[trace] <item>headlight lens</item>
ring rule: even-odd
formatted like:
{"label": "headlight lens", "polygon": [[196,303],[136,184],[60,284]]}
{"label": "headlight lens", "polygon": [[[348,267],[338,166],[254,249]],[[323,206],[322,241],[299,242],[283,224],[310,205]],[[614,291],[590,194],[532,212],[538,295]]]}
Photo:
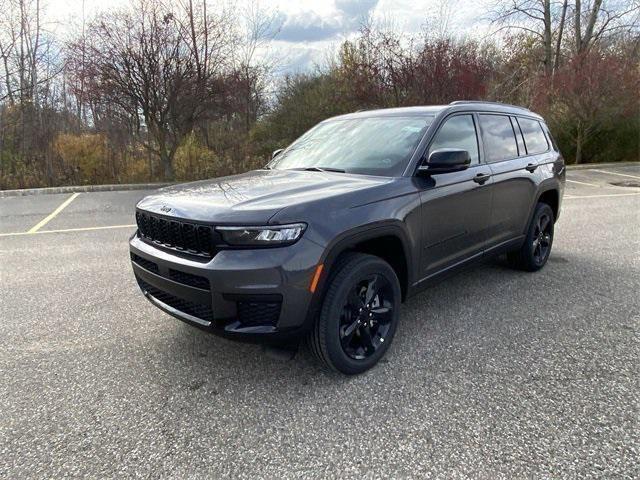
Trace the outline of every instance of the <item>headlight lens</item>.
{"label": "headlight lens", "polygon": [[302,235],[306,227],[306,223],[298,223],[294,224],[273,226],[260,226],[216,227],[216,229],[221,235],[225,243],[235,246],[257,246],[282,245],[291,244],[297,241]]}

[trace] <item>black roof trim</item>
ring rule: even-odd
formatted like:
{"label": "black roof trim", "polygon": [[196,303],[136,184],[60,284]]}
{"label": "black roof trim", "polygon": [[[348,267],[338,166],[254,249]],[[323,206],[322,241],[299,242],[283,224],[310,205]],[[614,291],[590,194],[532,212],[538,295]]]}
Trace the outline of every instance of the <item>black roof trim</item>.
{"label": "black roof trim", "polygon": [[475,111],[483,111],[489,113],[530,116],[544,122],[544,120],[541,116],[525,107],[497,102],[473,100],[462,100],[452,102],[447,105],[415,106],[374,109],[361,109],[355,112],[340,115],[328,118],[323,121],[372,117],[405,116],[432,116],[436,117],[450,113],[470,110]]}

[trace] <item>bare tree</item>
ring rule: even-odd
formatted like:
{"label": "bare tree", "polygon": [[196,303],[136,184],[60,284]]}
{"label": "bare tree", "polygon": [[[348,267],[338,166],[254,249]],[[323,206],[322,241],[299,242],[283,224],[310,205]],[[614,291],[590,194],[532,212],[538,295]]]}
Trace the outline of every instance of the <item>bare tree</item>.
{"label": "bare tree", "polygon": [[573,11],[574,21],[574,43],[576,53],[581,54],[587,51],[594,45],[607,36],[632,32],[638,33],[640,14],[640,2],[636,0],[618,2],[614,1],[594,0],[585,4],[579,0],[575,0]]}
{"label": "bare tree", "polygon": [[609,35],[637,30],[640,1],[592,0],[584,4],[579,0],[575,0],[571,3],[567,0],[558,1],[546,0],[498,0],[492,11],[492,20],[499,30],[508,30],[525,32],[540,40],[543,53],[542,63],[545,73],[549,75],[559,68],[563,43],[566,38],[565,34],[569,11],[572,12],[574,51],[579,54],[585,52],[593,45]]}
{"label": "bare tree", "polygon": [[261,111],[267,100],[263,97],[266,86],[263,80],[270,74],[271,66],[266,58],[257,58],[261,51],[275,36],[278,31],[276,23],[277,17],[273,12],[262,8],[257,0],[250,0],[245,6],[240,17],[240,30],[239,34],[240,40],[238,47],[234,52],[235,75],[242,90],[242,109],[244,113],[244,126],[247,132],[262,112]]}
{"label": "bare tree", "polygon": [[45,111],[55,103],[57,90],[54,84],[60,71],[58,60],[58,49],[50,33],[46,30],[43,20],[43,6],[40,0],[6,0],[0,7],[0,71],[2,75],[2,86],[0,90],[0,104],[6,102],[12,108],[3,114],[3,121],[0,126],[2,148],[21,159],[22,168],[34,172],[44,172],[47,178],[51,178],[51,156],[48,148],[51,130],[45,119],[49,113]]}
{"label": "bare tree", "polygon": [[225,89],[223,75],[228,68],[232,43],[229,20],[224,12],[210,12],[205,1],[195,7],[192,1],[178,6],[158,0],[140,0],[128,11],[105,14],[88,27],[88,37],[92,42],[86,47],[91,58],[92,88],[102,95],[103,101],[115,104],[137,122],[139,129],[148,131],[150,139],[143,144],[160,158],[165,178],[173,178],[173,158],[178,147],[197,122],[216,110],[216,106],[224,101]]}
{"label": "bare tree", "polygon": [[493,9],[492,20],[498,26],[498,30],[515,30],[525,32],[533,36],[539,40],[542,46],[543,56],[542,61],[545,73],[549,76],[552,72],[554,64],[554,54],[560,49],[558,44],[554,53],[553,37],[561,38],[564,27],[564,21],[557,18],[562,19],[562,14],[558,15],[558,9],[562,10],[566,9],[564,1],[561,7],[558,2],[548,0],[511,0],[498,2]]}
{"label": "bare tree", "polygon": [[455,21],[456,9],[459,8],[459,0],[437,0],[429,8],[423,29],[426,37],[438,40],[450,38],[453,36],[453,25]]}

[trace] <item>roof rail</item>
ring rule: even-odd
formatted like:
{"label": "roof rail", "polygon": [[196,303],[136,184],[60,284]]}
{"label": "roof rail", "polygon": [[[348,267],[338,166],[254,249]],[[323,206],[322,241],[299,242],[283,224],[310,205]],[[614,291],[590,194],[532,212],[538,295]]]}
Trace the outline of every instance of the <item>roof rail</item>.
{"label": "roof rail", "polygon": [[504,106],[509,107],[521,109],[528,111],[530,111],[528,108],[516,105],[509,104],[500,102],[489,101],[475,100],[460,100],[458,101],[454,101],[449,104],[450,105],[476,104],[484,104]]}

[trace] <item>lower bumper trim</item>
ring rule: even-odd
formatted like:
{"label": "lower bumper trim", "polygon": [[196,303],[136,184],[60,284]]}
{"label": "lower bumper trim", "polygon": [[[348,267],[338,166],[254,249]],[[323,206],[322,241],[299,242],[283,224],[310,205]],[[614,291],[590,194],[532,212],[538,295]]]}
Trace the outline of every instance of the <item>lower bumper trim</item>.
{"label": "lower bumper trim", "polygon": [[212,322],[203,320],[197,317],[188,314],[179,310],[161,301],[155,297],[150,294],[147,290],[142,289],[143,293],[147,299],[149,299],[154,305],[170,314],[184,319],[195,323],[205,327],[211,327]]}

